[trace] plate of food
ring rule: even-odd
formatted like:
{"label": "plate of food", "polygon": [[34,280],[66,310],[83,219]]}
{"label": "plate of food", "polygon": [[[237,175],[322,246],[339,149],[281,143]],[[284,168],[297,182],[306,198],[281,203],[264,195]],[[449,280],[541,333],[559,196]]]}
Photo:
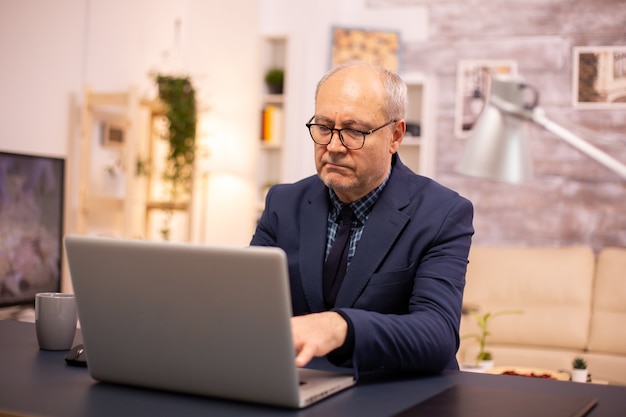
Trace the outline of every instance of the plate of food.
{"label": "plate of food", "polygon": [[510,367],[502,366],[494,367],[486,372],[490,374],[509,375],[531,377],[545,379],[551,379],[565,381],[570,381],[570,375],[564,371],[557,371],[539,368],[508,366]]}

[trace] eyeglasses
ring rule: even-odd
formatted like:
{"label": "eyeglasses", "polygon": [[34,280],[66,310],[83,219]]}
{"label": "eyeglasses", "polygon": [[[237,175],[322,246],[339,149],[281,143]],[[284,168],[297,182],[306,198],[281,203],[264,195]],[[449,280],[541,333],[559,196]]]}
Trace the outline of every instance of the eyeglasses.
{"label": "eyeglasses", "polygon": [[306,125],[309,130],[310,136],[316,144],[323,145],[328,145],[332,140],[335,131],[336,131],[342,144],[348,149],[353,150],[360,150],[364,145],[365,140],[367,136],[397,121],[396,119],[392,120],[377,128],[367,131],[363,131],[355,129],[349,128],[335,129],[322,124],[309,123],[313,120],[314,116],[313,116]]}

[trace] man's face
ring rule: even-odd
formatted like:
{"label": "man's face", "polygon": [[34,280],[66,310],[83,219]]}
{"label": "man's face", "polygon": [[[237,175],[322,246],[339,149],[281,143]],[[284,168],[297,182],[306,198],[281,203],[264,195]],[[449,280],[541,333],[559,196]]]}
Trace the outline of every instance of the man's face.
{"label": "man's face", "polygon": [[[391,158],[400,145],[404,132],[405,121],[401,120],[366,136],[363,148],[351,151],[342,145],[337,132],[333,134],[332,141],[327,145],[315,145],[315,161],[318,174],[325,184],[334,191],[344,203],[352,202],[364,196],[383,182],[390,168]],[[332,128],[351,128],[363,131],[369,131],[389,122],[383,112],[386,96],[379,76],[374,69],[367,67],[355,67],[344,69],[336,73],[321,86],[318,92],[313,123],[322,124]]]}

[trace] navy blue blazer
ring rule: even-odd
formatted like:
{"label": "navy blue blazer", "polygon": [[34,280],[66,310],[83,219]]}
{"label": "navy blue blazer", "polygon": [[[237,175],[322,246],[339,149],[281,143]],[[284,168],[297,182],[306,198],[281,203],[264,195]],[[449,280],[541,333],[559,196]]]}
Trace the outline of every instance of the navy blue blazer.
{"label": "navy blue blazer", "polygon": [[[473,229],[473,206],[468,200],[428,178],[414,174],[394,155],[392,173],[388,183],[372,210],[336,300],[335,308],[351,321],[354,332],[354,353],[351,362],[342,365],[356,367],[360,370],[396,370],[434,373],[446,368],[459,369],[455,356],[459,345],[459,329],[466,268]],[[267,195],[265,208],[250,245],[281,247],[287,254],[294,316],[324,310],[322,275],[326,244],[327,220],[330,203],[327,186],[315,175],[293,184],[282,184],[272,187]]]}

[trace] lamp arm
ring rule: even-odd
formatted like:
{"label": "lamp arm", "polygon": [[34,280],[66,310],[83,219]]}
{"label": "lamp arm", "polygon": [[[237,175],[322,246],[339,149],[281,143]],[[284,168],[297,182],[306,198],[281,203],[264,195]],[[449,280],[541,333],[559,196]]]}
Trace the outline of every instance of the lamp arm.
{"label": "lamp arm", "polygon": [[626,165],[611,156],[568,130],[549,119],[541,108],[535,107],[532,112],[531,120],[545,129],[551,132],[577,149],[611,170],[626,180]]}
{"label": "lamp arm", "polygon": [[493,96],[490,103],[503,112],[523,119],[534,121],[533,122],[554,134],[569,144],[622,177],[626,180],[626,165],[611,156],[548,118],[542,108],[535,106],[521,107]]}

